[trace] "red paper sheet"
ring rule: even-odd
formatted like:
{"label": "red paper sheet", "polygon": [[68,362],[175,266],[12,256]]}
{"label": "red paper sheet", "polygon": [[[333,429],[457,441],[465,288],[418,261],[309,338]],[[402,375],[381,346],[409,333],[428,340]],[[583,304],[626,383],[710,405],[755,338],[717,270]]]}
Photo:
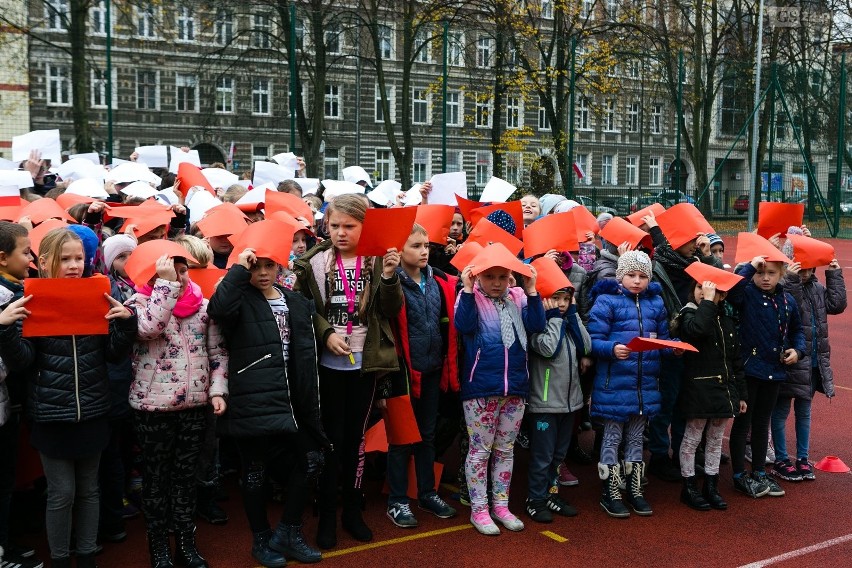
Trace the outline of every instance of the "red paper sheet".
{"label": "red paper sheet", "polygon": [[632,350],[637,352],[663,349],[667,348],[680,349],[693,352],[698,352],[698,349],[686,342],[638,337],[637,337],[631,340],[626,346]]}
{"label": "red paper sheet", "polygon": [[201,289],[203,297],[207,299],[211,298],[220,279],[226,275],[228,270],[215,268],[194,268],[189,270],[188,274],[191,281],[199,285]]}
{"label": "red paper sheet", "polygon": [[387,453],[388,449],[388,443],[385,424],[383,419],[374,424],[364,435],[365,448],[365,452],[378,452]]}
{"label": "red paper sheet", "polygon": [[422,441],[414,414],[409,395],[387,398],[387,410],[383,412],[388,442],[394,445],[403,445],[416,443]]}
{"label": "red paper sheet", "polygon": [[528,258],[545,253],[549,250],[554,249],[560,252],[565,251],[575,251],[579,250],[574,214],[571,211],[548,215],[532,223],[523,230],[524,255]]}
{"label": "red paper sheet", "polygon": [[108,322],[105,318],[110,308],[110,304],[103,294],[110,292],[110,283],[108,278],[101,276],[95,276],[88,278],[74,278],[52,279],[29,278],[24,281],[24,295],[34,296],[25,306],[31,313],[23,322],[23,337],[29,337],[108,334]]}
{"label": "red paper sheet", "polygon": [[416,217],[417,209],[413,207],[382,209],[371,208],[367,210],[364,220],[361,234],[356,249],[357,254],[361,256],[384,256],[391,247],[401,251],[409,236]]}

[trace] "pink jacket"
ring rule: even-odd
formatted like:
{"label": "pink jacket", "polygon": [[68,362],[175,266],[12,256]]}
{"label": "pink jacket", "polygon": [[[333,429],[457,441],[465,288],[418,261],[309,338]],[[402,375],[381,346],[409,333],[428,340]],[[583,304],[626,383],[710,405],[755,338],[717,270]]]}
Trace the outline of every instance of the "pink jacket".
{"label": "pink jacket", "polygon": [[134,378],[130,389],[129,402],[134,409],[145,411],[175,411],[206,405],[209,397],[217,395],[227,396],[227,374],[228,362],[224,339],[218,327],[207,315],[208,300],[204,300],[198,312],[186,318],[174,317],[172,311],[179,298],[180,288],[178,283],[157,278],[151,296],[136,293],[126,303],[137,310],[138,317],[138,330],[132,356]]}

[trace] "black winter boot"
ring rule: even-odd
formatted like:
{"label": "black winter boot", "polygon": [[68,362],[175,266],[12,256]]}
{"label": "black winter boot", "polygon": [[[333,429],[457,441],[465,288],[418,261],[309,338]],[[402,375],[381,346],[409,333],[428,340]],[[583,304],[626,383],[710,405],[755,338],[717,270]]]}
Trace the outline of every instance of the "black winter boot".
{"label": "black winter boot", "polygon": [[95,557],[95,553],[91,553],[87,554],[76,554],[76,564],[77,568],[97,568]]}
{"label": "black winter boot", "polygon": [[714,475],[705,475],[705,479],[703,489],[703,497],[713,509],[722,510],[726,510],[728,506],[718,491],[719,474]]}
{"label": "black winter boot", "polygon": [[345,495],[341,520],[342,527],[355,539],[362,542],[370,542],[373,538],[373,534],[371,530],[364,521],[362,515],[362,503],[364,499],[363,495],[360,491],[352,490]]}
{"label": "black winter boot", "polygon": [[626,462],[625,467],[627,478],[627,486],[625,500],[631,507],[635,513],[641,516],[649,516],[653,514],[653,510],[643,495],[641,480],[643,476],[645,466],[644,462]]}
{"label": "black winter boot", "polygon": [[51,568],[72,568],[71,557],[64,557],[62,558],[52,558],[50,563]]}
{"label": "black winter boot", "polygon": [[253,533],[252,554],[253,558],[266,568],[282,568],[286,566],[286,558],[281,554],[273,550],[269,547],[269,541],[273,533],[271,530]]}
{"label": "black winter boot", "polygon": [[696,510],[701,511],[710,511],[710,505],[701,494],[698,488],[696,476],[692,476],[683,478],[683,486],[680,498],[683,503]]}
{"label": "black winter boot", "polygon": [[148,544],[151,568],[173,568],[173,564],[171,558],[169,538],[166,533],[152,533],[148,532]]}
{"label": "black winter boot", "polygon": [[599,462],[598,467],[599,476],[602,481],[602,492],[600,502],[601,507],[612,517],[617,518],[626,518],[630,516],[629,510],[624,504],[619,487],[620,477],[620,467],[618,464],[609,466]]}
{"label": "black winter boot", "polygon": [[321,552],[312,548],[306,543],[302,530],[302,525],[287,525],[280,522],[269,541],[269,547],[273,550],[281,553],[287,558],[294,559],[304,563],[314,563],[319,562],[322,558]]}
{"label": "black winter boot", "polygon": [[174,563],[179,566],[183,566],[187,568],[208,568],[207,562],[200,554],[197,549],[195,539],[195,527],[189,530],[177,531],[175,535],[176,543]]}

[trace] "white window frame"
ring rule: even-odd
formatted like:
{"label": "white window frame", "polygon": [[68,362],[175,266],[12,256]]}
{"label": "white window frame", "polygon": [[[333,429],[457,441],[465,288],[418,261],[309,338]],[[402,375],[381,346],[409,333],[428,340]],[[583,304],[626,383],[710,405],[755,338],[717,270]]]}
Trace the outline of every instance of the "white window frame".
{"label": "white window frame", "polygon": [[195,19],[195,13],[193,8],[189,6],[178,6],[176,14],[176,41],[180,42],[191,43],[195,41],[196,37],[196,31],[197,27]]}
{"label": "white window frame", "polygon": [[495,44],[494,39],[488,36],[482,35],[477,38],[477,68],[489,68],[493,66],[493,61],[495,49]]}
{"label": "white window frame", "polygon": [[[448,97],[447,104],[447,126],[456,127],[462,127],[464,123],[464,93],[460,90],[448,90],[447,93]],[[456,96],[458,100],[452,101],[449,97],[452,96]]]}
{"label": "white window frame", "polygon": [[591,121],[590,102],[587,97],[580,97],[575,108],[575,125],[577,130],[588,131],[593,129]]}
{"label": "white window frame", "polygon": [[[135,95],[136,102],[135,106],[136,110],[155,111],[160,110],[160,71],[158,70],[137,69],[136,72],[135,84],[136,96]],[[140,81],[140,73],[149,74],[153,74],[154,81],[153,88],[154,86],[153,107],[145,106],[140,108],[140,99],[139,95]],[[147,92],[147,87],[150,86],[149,83],[145,83]],[[146,93],[145,101],[149,101]]]}
{"label": "white window frame", "polygon": [[257,12],[252,15],[252,24],[251,47],[258,49],[269,49],[271,46],[270,36],[272,32],[272,18],[271,14],[263,12]]}
{"label": "white window frame", "polygon": [[616,119],[616,109],[617,107],[615,99],[608,99],[605,103],[604,107],[603,128],[605,132],[619,132]]}
{"label": "white window frame", "polygon": [[[386,96],[388,103],[390,123],[395,125],[396,121],[396,86],[386,84]],[[384,111],[381,102],[381,91],[378,82],[375,86],[374,96],[375,98],[375,123],[384,123],[386,118],[379,113]]]}
{"label": "white window frame", "polygon": [[[412,124],[419,125],[426,125],[431,124],[431,95],[426,87],[413,87],[411,100],[412,110]],[[417,117],[421,111],[425,115],[422,117]],[[422,118],[422,120],[417,119]]]}
{"label": "white window frame", "polygon": [[506,128],[511,129],[521,129],[524,125],[523,117],[524,111],[523,98],[519,95],[507,95],[506,100]]}
{"label": "white window frame", "polygon": [[447,33],[448,51],[448,66],[461,67],[465,67],[465,34],[461,31],[451,31]]}
{"label": "white window frame", "polygon": [[72,105],[72,90],[70,70],[70,65],[47,64],[45,69],[46,79],[46,98],[48,106],[61,107],[67,107]]}
{"label": "white window frame", "polygon": [[[343,34],[339,24],[330,24],[325,27],[323,40],[326,50],[326,54],[333,55],[342,54],[344,46],[343,38]],[[332,41],[336,43],[336,49],[329,49]]]}
{"label": "white window frame", "polygon": [[327,119],[342,119],[342,87],[338,84],[331,84],[327,83],[325,87],[326,90],[324,96],[323,107],[324,117]]}
{"label": "white window frame", "polygon": [[68,0],[46,0],[44,3],[44,11],[45,27],[51,31],[68,31],[68,27],[70,20],[70,9]]}
{"label": "white window frame", "polygon": [[431,149],[414,149],[412,159],[412,183],[422,183],[429,180],[431,177]]}
{"label": "white window frame", "polygon": [[[90,71],[90,106],[94,109],[108,109],[106,96],[107,92],[107,83],[105,69],[101,70],[92,68]],[[116,77],[117,75],[115,67],[112,70],[112,103],[113,109],[117,108],[117,82]],[[100,79],[98,71],[100,71],[103,78]],[[97,103],[98,98],[103,102]]]}
{"label": "white window frame", "polygon": [[633,79],[641,79],[641,72],[642,64],[640,60],[633,59],[628,62],[626,68],[626,77]]}
{"label": "white window frame", "polygon": [[504,175],[507,182],[517,185],[521,183],[521,177],[523,169],[523,152],[508,152],[504,154]]}
{"label": "white window frame", "polygon": [[377,39],[379,55],[383,60],[393,60],[396,58],[395,39],[395,32],[394,27],[390,24],[378,24],[377,29]]}
{"label": "white window frame", "polygon": [[448,173],[453,172],[459,172],[464,171],[464,151],[447,151],[447,159],[446,170]]}
{"label": "white window frame", "polygon": [[543,102],[545,97],[539,96],[540,102],[538,109],[538,127],[539,131],[551,131],[552,127],[547,112],[546,106]]}
{"label": "white window frame", "polygon": [[540,0],[540,18],[550,20],[554,19],[554,4],[553,0]]}
{"label": "white window frame", "polygon": [[158,10],[155,6],[149,5],[144,7],[135,7],[135,36],[144,39],[156,39],[158,36],[155,26]]}
{"label": "white window frame", "polygon": [[[484,101],[477,101],[475,107],[475,113],[474,120],[476,128],[491,128],[493,116],[493,100],[490,98]],[[480,120],[483,115],[485,116],[485,120]]]}
{"label": "white window frame", "polygon": [[296,43],[296,47],[297,51],[303,51],[305,47],[305,35],[306,37],[305,23],[303,18],[297,18],[295,23]]}
{"label": "white window frame", "polygon": [[653,103],[651,110],[651,129],[650,127],[651,134],[656,134],[658,135],[663,133],[663,107],[662,103]]}
{"label": "white window frame", "polygon": [[641,102],[637,101],[633,101],[628,104],[626,116],[625,129],[628,133],[638,133],[640,129]]}
{"label": "white window frame", "polygon": [[[199,112],[200,100],[200,92],[198,76],[190,74],[175,73],[175,108],[177,112],[194,113]],[[181,108],[182,101],[184,108]]]}
{"label": "white window frame", "polygon": [[617,157],[613,154],[606,154],[602,155],[601,170],[601,185],[617,185]]}
{"label": "white window frame", "polygon": [[594,12],[595,0],[581,0],[582,4],[581,5],[580,18],[586,20],[584,19],[593,20],[594,18]]}
{"label": "white window frame", "polygon": [[326,148],[323,154],[323,171],[325,175],[325,179],[339,179],[340,175],[340,149],[332,149]]}
{"label": "white window frame", "polygon": [[649,158],[648,170],[649,174],[648,185],[653,186],[661,186],[663,183],[663,159],[659,156],[653,156]]}
{"label": "white window frame", "polygon": [[[219,76],[216,81],[215,114],[233,114],[235,111],[235,105],[236,83],[234,77],[230,76]],[[225,84],[229,81],[229,85]]]}
{"label": "white window frame", "polygon": [[[264,161],[268,159],[272,154],[272,146],[267,144],[252,144],[252,162],[257,161]],[[264,149],[264,152],[259,152],[260,147]]]}
{"label": "white window frame", "polygon": [[639,173],[639,157],[635,155],[625,156],[625,185],[632,186],[638,185]]}
{"label": "white window frame", "polygon": [[606,0],[606,11],[607,19],[612,22],[617,21],[619,10],[620,12],[620,0]]}
{"label": "white window frame", "polygon": [[431,63],[431,30],[424,25],[416,31],[414,42],[414,50],[417,52],[413,61],[420,63]]}
{"label": "white window frame", "polygon": [[234,12],[226,8],[219,8],[216,13],[214,26],[215,44],[223,46],[230,45],[233,41],[237,31],[237,21],[235,18]]}
{"label": "white window frame", "polygon": [[[107,31],[106,12],[106,5],[105,0],[100,0],[94,2],[89,11],[89,20],[90,24],[89,28],[92,35],[99,36],[105,36]],[[113,22],[109,22],[110,27]]]}
{"label": "white window frame", "polygon": [[[592,170],[591,166],[592,162],[592,155],[589,153],[582,154],[578,153],[575,158],[575,162],[582,170],[584,174],[582,181],[587,185],[592,185]],[[572,170],[571,175],[575,175]]]}
{"label": "white window frame", "polygon": [[375,180],[377,183],[388,179],[394,179],[395,169],[395,165],[393,153],[389,148],[376,148],[374,155],[374,166]]}
{"label": "white window frame", "polygon": [[476,150],[475,169],[475,184],[478,186],[483,186],[488,183],[492,175],[493,169],[493,157],[491,152],[486,150]]}
{"label": "white window frame", "polygon": [[[272,79],[265,77],[254,77],[252,80],[252,116],[272,116],[272,96],[273,90]],[[264,101],[266,106],[265,113],[263,109]]]}

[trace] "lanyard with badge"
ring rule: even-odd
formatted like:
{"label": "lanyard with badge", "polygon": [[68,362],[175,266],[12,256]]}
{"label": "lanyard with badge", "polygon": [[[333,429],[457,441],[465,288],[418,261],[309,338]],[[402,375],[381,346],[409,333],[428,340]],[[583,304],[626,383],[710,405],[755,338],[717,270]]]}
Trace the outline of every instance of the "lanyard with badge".
{"label": "lanyard with badge", "polygon": [[[353,333],[353,320],[355,312],[355,303],[357,292],[357,285],[360,280],[362,259],[359,255],[356,259],[354,282],[351,286],[347,277],[341,255],[336,255],[336,263],[338,272],[342,285],[347,304],[347,311],[348,315],[346,327],[347,329],[344,339],[345,343],[349,346],[352,333]],[[349,359],[351,364],[356,364],[354,356],[350,350]]]}

